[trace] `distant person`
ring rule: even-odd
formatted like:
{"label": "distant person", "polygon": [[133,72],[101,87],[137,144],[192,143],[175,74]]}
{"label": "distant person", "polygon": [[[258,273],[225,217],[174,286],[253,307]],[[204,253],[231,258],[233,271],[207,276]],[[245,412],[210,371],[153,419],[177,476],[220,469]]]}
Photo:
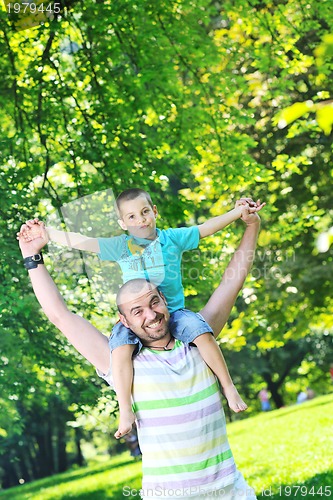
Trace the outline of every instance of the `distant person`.
{"label": "distant person", "polygon": [[297,396],[297,401],[296,399],[297,404],[300,404],[306,401],[311,400],[315,398],[315,394],[314,390],[307,386],[306,391],[301,391]]}
{"label": "distant person", "polygon": [[307,399],[310,400],[315,398],[315,394],[314,390],[309,387],[308,387],[306,391],[307,391]]}
{"label": "distant person", "polygon": [[132,457],[135,458],[141,457],[141,452],[139,444],[137,432],[136,425],[134,424],[131,431],[124,436],[124,439]]}
{"label": "distant person", "polygon": [[[181,261],[183,252],[197,248],[200,240],[219,231],[241,217],[244,212],[255,213],[265,205],[245,197],[237,201],[233,210],[208,220],[202,224],[190,227],[162,230],[156,229],[157,207],[153,203],[149,194],[142,189],[132,188],[121,193],[116,200],[116,204],[119,226],[129,234],[106,238],[92,238],[76,233],[69,233],[51,228],[46,228],[48,236],[52,241],[77,249],[97,253],[101,260],[115,261],[121,266],[124,282],[139,278],[147,279],[157,284],[160,290],[164,294],[171,317],[170,327],[173,336],[186,343],[195,342],[203,358],[219,379],[224,394],[231,409],[236,412],[244,411],[247,407],[233,383],[220,348],[214,338],[212,330],[197,313],[184,309],[185,302],[181,276]],[[131,388],[133,381],[132,357],[140,351],[142,344],[122,320],[116,324],[109,341],[112,353],[113,379],[119,405],[119,427],[114,437],[119,438],[131,430],[135,417],[131,408]],[[43,223],[36,219],[27,222],[28,229],[22,232],[22,237],[27,239],[32,235],[42,231]]]}
{"label": "distant person", "polygon": [[270,399],[270,395],[266,387],[259,392],[258,396],[261,402],[261,407],[262,411],[266,411],[264,412],[271,410]]}
{"label": "distant person", "polygon": [[301,391],[297,396],[296,403],[299,404],[300,404],[306,401],[308,397],[307,394],[307,392],[303,391]]}
{"label": "distant person", "polygon": [[329,373],[330,372],[331,381],[333,384],[333,363],[330,367]]}

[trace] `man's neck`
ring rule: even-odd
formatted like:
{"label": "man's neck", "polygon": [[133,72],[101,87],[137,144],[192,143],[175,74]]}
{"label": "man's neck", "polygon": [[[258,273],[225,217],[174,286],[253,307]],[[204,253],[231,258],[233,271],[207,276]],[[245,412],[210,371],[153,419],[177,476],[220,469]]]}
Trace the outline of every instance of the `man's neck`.
{"label": "man's neck", "polygon": [[147,343],[142,345],[150,349],[164,351],[168,351],[173,349],[175,343],[175,339],[170,335],[168,338],[163,341],[154,341],[149,343],[149,346]]}

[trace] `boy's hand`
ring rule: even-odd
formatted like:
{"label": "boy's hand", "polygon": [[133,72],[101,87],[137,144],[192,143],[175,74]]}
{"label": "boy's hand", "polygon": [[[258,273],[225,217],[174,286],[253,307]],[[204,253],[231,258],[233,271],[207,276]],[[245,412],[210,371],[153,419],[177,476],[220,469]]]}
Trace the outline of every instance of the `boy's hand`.
{"label": "boy's hand", "polygon": [[19,244],[23,257],[30,256],[39,253],[42,248],[48,243],[49,239],[48,235],[43,222],[33,219],[35,220],[30,220],[21,226],[20,231],[17,235],[17,239],[19,240]]}
{"label": "boy's hand", "polygon": [[244,222],[248,225],[258,222],[260,218],[257,212],[259,212],[266,204],[267,203],[262,203],[258,199],[255,203],[252,199],[248,198],[243,198],[239,200],[236,203],[240,202],[238,206],[242,206],[242,210],[241,217]]}
{"label": "boy's hand", "polygon": [[235,202],[235,208],[246,205],[249,205],[250,207],[254,207],[256,206],[256,202],[255,202],[250,198],[241,198]]}
{"label": "boy's hand", "polygon": [[45,236],[49,239],[48,235],[46,231],[44,223],[37,218],[26,221],[26,223],[22,226],[20,231],[17,235],[17,239],[22,239],[27,242],[31,241],[36,238],[42,237],[44,238]]}

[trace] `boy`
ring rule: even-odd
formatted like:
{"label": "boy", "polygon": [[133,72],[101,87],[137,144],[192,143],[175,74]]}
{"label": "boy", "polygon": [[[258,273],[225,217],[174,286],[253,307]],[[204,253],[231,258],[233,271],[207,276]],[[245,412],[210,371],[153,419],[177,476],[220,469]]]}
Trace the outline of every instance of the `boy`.
{"label": "boy", "polygon": [[[226,398],[231,409],[236,412],[244,411],[247,407],[233,384],[221,352],[213,336],[212,330],[199,314],[184,310],[184,296],[181,278],[181,256],[184,251],[197,248],[199,239],[213,234],[240,217],[244,208],[253,212],[259,211],[264,204],[256,203],[249,199],[242,199],[236,202],[236,207],[226,214],[213,218],[198,226],[165,230],[161,231],[156,228],[157,209],[148,193],[141,189],[134,188],[125,191],[118,196],[116,203],[119,218],[118,222],[122,229],[130,234],[109,238],[91,238],[75,233],[68,233],[46,227],[50,240],[80,250],[98,253],[102,260],[117,261],[122,270],[124,282],[137,278],[144,278],[158,285],[166,300],[171,317],[171,329],[173,336],[187,343],[194,342],[208,366],[213,370],[219,380]],[[135,419],[131,407],[131,388],[133,379],[132,356],[140,350],[142,346],[138,338],[127,327],[126,316],[121,315],[122,322],[115,326],[109,341],[112,357],[112,369],[114,385],[118,398],[120,414],[119,427],[114,437],[118,438],[130,432]],[[142,325],[153,339],[159,327],[159,317],[152,317],[150,321]],[[30,230],[24,234],[27,239],[35,237],[33,233],[43,230],[43,224],[36,219],[27,223]],[[140,309],[134,312],[140,319]],[[157,348],[168,350],[168,345]]]}

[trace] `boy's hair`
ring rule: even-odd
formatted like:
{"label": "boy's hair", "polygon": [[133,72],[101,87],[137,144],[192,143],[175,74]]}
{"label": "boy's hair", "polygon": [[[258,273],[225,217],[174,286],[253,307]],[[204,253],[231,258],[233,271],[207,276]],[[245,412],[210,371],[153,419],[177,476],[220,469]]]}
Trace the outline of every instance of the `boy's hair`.
{"label": "boy's hair", "polygon": [[125,201],[133,200],[140,196],[145,196],[150,206],[153,208],[153,203],[149,194],[149,193],[142,189],[138,188],[133,188],[123,191],[116,199],[116,205],[118,213],[120,214],[120,212],[121,204]]}

